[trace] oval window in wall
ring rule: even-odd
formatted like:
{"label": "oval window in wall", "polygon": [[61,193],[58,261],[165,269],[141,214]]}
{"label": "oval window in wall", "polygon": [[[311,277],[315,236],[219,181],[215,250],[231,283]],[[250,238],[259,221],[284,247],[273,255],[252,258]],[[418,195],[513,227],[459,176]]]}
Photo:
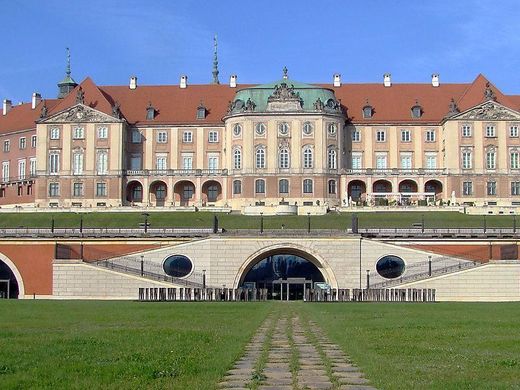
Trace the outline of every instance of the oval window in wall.
{"label": "oval window in wall", "polygon": [[394,255],[387,255],[378,260],[376,265],[376,269],[379,275],[385,278],[392,279],[400,277],[404,273],[405,269],[405,264],[402,258]]}
{"label": "oval window in wall", "polygon": [[163,269],[166,274],[173,277],[184,277],[191,273],[193,266],[191,260],[187,257],[183,255],[172,255],[165,260],[163,264]]}

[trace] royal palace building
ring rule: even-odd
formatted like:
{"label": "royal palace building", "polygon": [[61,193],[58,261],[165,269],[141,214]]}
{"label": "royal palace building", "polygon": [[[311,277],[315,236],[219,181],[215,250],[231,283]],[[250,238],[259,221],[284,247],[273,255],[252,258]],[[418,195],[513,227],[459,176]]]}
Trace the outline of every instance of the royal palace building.
{"label": "royal palace building", "polygon": [[217,70],[210,85],[190,85],[187,76],[181,76],[179,85],[138,86],[137,77],[132,77],[128,85],[98,86],[88,77],[79,84],[72,79],[69,65],[57,99],[45,99],[35,92],[31,102],[15,105],[5,98],[0,119],[0,203],[2,207],[12,206],[100,208],[121,207],[200,208],[285,214],[298,213],[320,213],[333,208],[390,205],[441,205],[452,204],[512,206],[520,205],[520,96],[504,94],[481,74],[471,83],[443,84],[435,74],[427,84],[393,83],[388,73],[380,83],[344,84],[339,74],[334,75],[332,84],[306,84],[292,80],[285,68],[281,80],[261,85],[240,85],[234,74],[227,84],[219,84]]}

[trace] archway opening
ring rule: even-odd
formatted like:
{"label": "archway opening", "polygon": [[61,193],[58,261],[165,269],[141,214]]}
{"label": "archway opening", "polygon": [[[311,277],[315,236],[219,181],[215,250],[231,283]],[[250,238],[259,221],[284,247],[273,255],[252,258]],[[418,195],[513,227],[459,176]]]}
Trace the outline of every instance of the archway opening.
{"label": "archway opening", "polygon": [[18,283],[15,276],[13,272],[7,264],[0,260],[0,299],[7,299],[5,298],[13,299],[17,299],[19,295],[19,288]]}
{"label": "archway opening", "polygon": [[203,197],[204,202],[211,203],[217,202],[221,197],[222,189],[220,183],[216,181],[212,180],[205,182],[202,187],[202,191]]}
{"label": "archway opening", "polygon": [[150,186],[150,203],[153,205],[161,207],[165,205],[165,202],[167,194],[167,184],[162,181],[154,181]]}
{"label": "archway opening", "polygon": [[174,189],[175,200],[179,202],[180,206],[190,206],[194,203],[195,195],[195,186],[192,182],[187,180],[183,180],[175,184]]}
{"label": "archway opening", "polygon": [[141,183],[137,181],[132,181],[127,184],[126,197],[127,201],[131,203],[138,202],[142,202],[143,200],[143,188]]}
{"label": "archway opening", "polygon": [[366,185],[363,181],[359,180],[354,180],[350,182],[349,181],[347,192],[348,190],[348,195],[352,200],[353,201],[357,202],[363,200],[363,196],[364,198],[366,194]]}
{"label": "archway opening", "polygon": [[441,194],[443,190],[443,187],[441,182],[437,180],[430,180],[425,183],[425,186],[424,191],[428,193],[434,193],[437,195]]}
{"label": "archway opening", "polygon": [[373,192],[376,193],[391,193],[392,191],[392,184],[388,180],[380,179],[382,180],[378,180],[373,183]]}
{"label": "archway opening", "polygon": [[241,287],[252,288],[263,288],[267,289],[267,295],[268,299],[279,300],[303,300],[306,289],[325,287],[327,281],[315,260],[305,253],[293,250],[277,250],[265,253],[257,258],[243,274],[240,284]]}

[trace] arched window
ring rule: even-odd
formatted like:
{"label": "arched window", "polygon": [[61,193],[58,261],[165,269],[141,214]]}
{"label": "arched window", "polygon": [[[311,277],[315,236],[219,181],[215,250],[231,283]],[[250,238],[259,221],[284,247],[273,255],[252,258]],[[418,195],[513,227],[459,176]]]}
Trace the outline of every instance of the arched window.
{"label": "arched window", "polygon": [[241,194],[241,181],[239,180],[234,180],[233,183],[233,194]]}
{"label": "arched window", "polygon": [[337,169],[337,154],[335,149],[331,148],[329,148],[328,153],[328,168],[331,169]]}
{"label": "arched window", "polygon": [[313,150],[311,146],[305,146],[303,150],[303,167],[306,168],[313,168]]}
{"label": "arched window", "polygon": [[336,181],[334,180],[329,180],[328,183],[328,193],[331,194],[336,194]]}
{"label": "arched window", "polygon": [[241,169],[241,149],[237,148],[236,148],[233,153],[233,165],[234,169]]}
{"label": "arched window", "polygon": [[265,158],[265,148],[263,147],[259,147],[256,151],[255,155],[256,159],[256,168],[262,169],[266,167]]}
{"label": "arched window", "polygon": [[261,179],[257,179],[255,182],[255,193],[260,194],[265,194],[265,180]]}
{"label": "arched window", "polygon": [[279,168],[284,169],[286,169],[290,167],[289,160],[289,150],[286,148],[282,148],[279,152]]}
{"label": "arched window", "polygon": [[286,179],[281,179],[279,182],[279,193],[281,194],[285,194],[289,193],[289,181]]}
{"label": "arched window", "polygon": [[84,156],[83,151],[79,150],[73,152],[73,174],[75,175],[79,175],[83,174],[83,166]]}
{"label": "arched window", "polygon": [[308,193],[313,193],[313,181],[310,179],[304,179],[303,184],[303,193],[310,194]]}

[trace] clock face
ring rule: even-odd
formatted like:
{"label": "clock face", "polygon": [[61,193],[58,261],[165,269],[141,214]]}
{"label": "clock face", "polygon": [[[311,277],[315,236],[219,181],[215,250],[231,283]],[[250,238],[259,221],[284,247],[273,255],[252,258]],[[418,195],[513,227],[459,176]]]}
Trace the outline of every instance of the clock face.
{"label": "clock face", "polygon": [[289,125],[286,123],[280,123],[278,126],[279,134],[282,135],[287,135],[289,132]]}
{"label": "clock face", "polygon": [[266,128],[265,124],[263,123],[258,123],[256,126],[255,130],[256,134],[260,136],[265,134]]}
{"label": "clock face", "polygon": [[235,124],[233,128],[233,134],[236,136],[240,136],[242,129],[240,124]]}

